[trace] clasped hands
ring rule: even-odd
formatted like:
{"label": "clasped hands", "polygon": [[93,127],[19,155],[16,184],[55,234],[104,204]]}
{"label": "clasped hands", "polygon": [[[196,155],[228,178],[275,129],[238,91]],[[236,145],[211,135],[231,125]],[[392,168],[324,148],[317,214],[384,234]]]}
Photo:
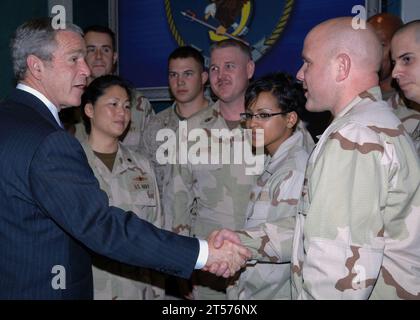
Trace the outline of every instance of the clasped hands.
{"label": "clasped hands", "polygon": [[239,236],[234,232],[228,229],[214,230],[208,238],[209,254],[207,262],[205,266],[202,270],[207,271],[216,275],[228,278],[234,275],[251,257],[251,251],[243,246],[241,244]]}

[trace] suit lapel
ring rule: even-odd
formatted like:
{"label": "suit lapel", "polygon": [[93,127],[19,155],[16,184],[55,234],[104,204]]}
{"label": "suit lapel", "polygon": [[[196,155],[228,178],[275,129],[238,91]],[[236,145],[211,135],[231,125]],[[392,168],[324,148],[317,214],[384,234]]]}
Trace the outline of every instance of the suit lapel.
{"label": "suit lapel", "polygon": [[53,116],[50,111],[44,103],[39,99],[35,96],[25,91],[18,89],[14,89],[9,97],[9,99],[17,103],[23,104],[33,109],[37,112],[44,118],[58,129],[62,129]]}

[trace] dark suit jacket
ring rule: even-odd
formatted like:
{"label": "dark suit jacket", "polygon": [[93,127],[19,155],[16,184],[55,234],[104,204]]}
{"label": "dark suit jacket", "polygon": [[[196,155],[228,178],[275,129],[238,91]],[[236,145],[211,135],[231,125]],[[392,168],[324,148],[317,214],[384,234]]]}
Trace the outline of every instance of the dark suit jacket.
{"label": "dark suit jacket", "polygon": [[102,191],[89,166],[82,148],[77,140],[61,129],[48,109],[38,98],[17,88],[9,98],[0,103],[0,299],[89,299],[93,296],[91,261],[87,247],[94,251],[125,263],[151,268],[176,276],[189,277],[195,265],[199,249],[198,240],[180,236],[159,229],[131,213],[126,213],[120,209],[109,206],[107,195]]}

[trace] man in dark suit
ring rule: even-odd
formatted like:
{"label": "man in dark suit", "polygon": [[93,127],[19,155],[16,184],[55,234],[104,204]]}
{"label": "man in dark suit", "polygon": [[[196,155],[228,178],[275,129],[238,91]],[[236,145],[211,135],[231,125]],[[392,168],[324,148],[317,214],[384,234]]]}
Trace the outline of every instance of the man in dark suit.
{"label": "man in dark suit", "polygon": [[89,249],[125,263],[151,268],[176,276],[187,278],[194,269],[203,268],[224,277],[232,276],[250,255],[247,249],[228,241],[218,250],[210,242],[179,236],[159,229],[129,213],[108,205],[108,196],[99,189],[99,185],[88,164],[83,150],[78,142],[61,128],[58,113],[60,106],[78,105],[90,72],[84,60],[86,49],[80,28],[68,24],[66,29],[54,30],[50,19],[38,19],[23,24],[17,30],[11,45],[14,71],[19,84],[10,97],[0,104],[0,299],[92,299],[92,279]]}

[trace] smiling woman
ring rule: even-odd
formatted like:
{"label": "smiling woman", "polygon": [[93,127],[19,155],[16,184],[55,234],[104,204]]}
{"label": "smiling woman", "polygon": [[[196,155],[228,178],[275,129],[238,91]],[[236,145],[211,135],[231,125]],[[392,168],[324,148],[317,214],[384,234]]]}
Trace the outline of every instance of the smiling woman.
{"label": "smiling woman", "polygon": [[259,147],[255,132],[258,129],[264,129],[264,138],[263,142],[266,152],[272,157],[282,143],[291,137],[296,130],[302,135],[305,149],[309,153],[313,146],[313,141],[309,134],[300,121],[300,118],[304,108],[305,100],[302,86],[288,74],[282,73],[270,74],[252,83],[248,88],[245,95],[246,112],[241,114],[242,119],[246,121],[246,127],[253,130],[253,146]]}
{"label": "smiling woman", "polygon": [[[97,146],[99,152],[115,152],[118,148],[118,138],[123,134],[129,123],[131,117],[130,106],[130,90],[126,83],[120,78],[116,76],[103,76],[94,81],[87,89],[82,98],[82,106],[84,114],[84,119],[86,130],[89,135],[89,141]],[[97,143],[98,140],[106,142],[107,143]]]}
{"label": "smiling woman", "polygon": [[[259,79],[250,84],[245,95],[246,112],[241,114],[247,128],[252,130],[252,144],[257,147],[264,147],[267,153],[263,172],[258,178],[250,193],[250,199],[246,213],[246,221],[243,229],[238,231],[239,236],[243,244],[253,252],[253,262],[248,264],[242,271],[240,275],[227,289],[228,298],[232,300],[245,299],[271,300],[276,299],[291,299],[290,265],[292,242],[298,201],[301,193],[308,154],[313,146],[313,142],[305,128],[299,122],[299,115],[304,107],[305,101],[302,86],[293,77],[283,73],[274,73]],[[265,140],[257,139],[256,130],[263,130]]]}
{"label": "smiling woman", "polygon": [[[101,189],[107,193],[111,205],[117,206],[133,212],[140,217],[161,228],[162,224],[159,196],[154,172],[148,160],[138,153],[123,146],[119,141],[129,124],[131,115],[130,106],[130,89],[122,79],[113,75],[107,75],[95,79],[87,88],[82,98],[82,111],[88,135],[88,140],[81,142],[94,173],[100,184]],[[119,263],[99,255],[95,255],[93,261],[94,299],[162,299],[164,295],[164,286],[163,277],[159,276],[151,271]]]}

